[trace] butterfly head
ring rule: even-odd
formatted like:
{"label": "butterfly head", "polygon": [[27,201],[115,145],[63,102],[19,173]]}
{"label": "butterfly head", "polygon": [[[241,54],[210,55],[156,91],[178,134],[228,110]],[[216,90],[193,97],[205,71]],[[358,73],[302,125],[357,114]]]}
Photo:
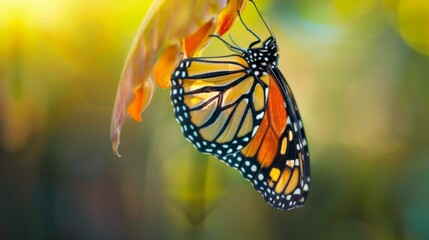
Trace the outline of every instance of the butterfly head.
{"label": "butterfly head", "polygon": [[267,73],[268,69],[277,66],[278,58],[278,47],[276,41],[274,37],[270,37],[262,43],[262,47],[251,47],[244,53],[244,57],[249,64],[252,70],[254,75],[257,76]]}
{"label": "butterfly head", "polygon": [[267,38],[263,44],[263,48],[269,50],[271,50],[277,52],[278,48],[276,40],[274,37],[270,36],[271,37]]}

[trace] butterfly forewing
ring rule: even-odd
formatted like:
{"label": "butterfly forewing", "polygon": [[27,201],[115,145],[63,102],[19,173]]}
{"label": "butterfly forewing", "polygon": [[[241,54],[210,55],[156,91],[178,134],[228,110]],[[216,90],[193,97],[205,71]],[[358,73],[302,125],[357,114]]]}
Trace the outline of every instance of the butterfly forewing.
{"label": "butterfly forewing", "polygon": [[223,57],[201,58],[192,58],[183,60],[173,73],[171,80],[172,84],[171,96],[176,118],[180,124],[186,138],[193,143],[196,148],[202,152],[212,154],[218,157],[229,155],[240,150],[245,147],[255,134],[264,115],[267,96],[267,91],[269,80],[268,76],[257,78],[250,74],[248,70],[248,64],[239,54]]}

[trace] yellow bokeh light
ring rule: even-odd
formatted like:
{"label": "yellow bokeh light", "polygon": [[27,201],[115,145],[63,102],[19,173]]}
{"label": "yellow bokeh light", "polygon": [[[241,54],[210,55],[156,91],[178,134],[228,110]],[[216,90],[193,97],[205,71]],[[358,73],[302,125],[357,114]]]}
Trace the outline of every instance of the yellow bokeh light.
{"label": "yellow bokeh light", "polygon": [[399,27],[401,35],[407,43],[413,48],[419,52],[424,54],[429,55],[429,1],[415,0],[409,0],[405,1],[401,1],[398,10]]}
{"label": "yellow bokeh light", "polygon": [[9,25],[11,21],[16,21],[16,19],[20,19],[21,21],[25,22],[27,26],[32,27],[49,26],[53,24],[57,24],[62,15],[63,11],[67,5],[60,1],[46,0],[30,1],[32,0],[2,0],[0,3],[0,27],[5,27]]}
{"label": "yellow bokeh light", "polygon": [[375,0],[363,0],[359,1],[341,0],[332,0],[332,3],[336,11],[340,14],[343,19],[353,19],[362,16],[372,10],[373,10],[376,2]]}

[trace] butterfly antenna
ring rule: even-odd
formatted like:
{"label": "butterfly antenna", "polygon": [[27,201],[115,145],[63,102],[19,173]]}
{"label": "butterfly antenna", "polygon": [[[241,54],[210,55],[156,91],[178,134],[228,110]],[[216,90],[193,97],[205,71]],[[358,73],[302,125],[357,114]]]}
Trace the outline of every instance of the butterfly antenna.
{"label": "butterfly antenna", "polygon": [[258,35],[251,30],[250,29],[244,22],[241,15],[240,11],[237,11],[237,13],[242,24],[248,32],[249,32],[253,35],[254,35],[257,40],[254,42],[249,45],[252,46],[260,42],[261,42],[261,40]]}
{"label": "butterfly antenna", "polygon": [[274,35],[271,29],[266,22],[258,8],[256,4],[253,0],[249,0],[254,6],[259,16],[263,22],[269,32],[272,37],[274,37]]}
{"label": "butterfly antenna", "polygon": [[248,27],[244,22],[241,16],[240,11],[237,11],[238,13],[239,18],[242,24],[246,29],[249,32],[254,36],[257,40],[251,43],[250,42],[249,49],[253,47],[255,45],[261,42],[261,40],[258,35],[248,28]]}
{"label": "butterfly antenna", "polygon": [[[219,39],[221,41],[229,48],[233,51],[238,52],[236,53],[241,53],[246,52],[246,50],[239,47],[233,45],[229,43],[221,37],[217,35],[211,34],[210,37],[213,37]],[[236,43],[234,42],[233,42],[234,44]]]}
{"label": "butterfly antenna", "polygon": [[233,44],[235,46],[238,48],[241,48],[239,44],[237,44],[237,43],[234,39],[232,35],[233,34],[228,34],[228,36],[230,40]]}

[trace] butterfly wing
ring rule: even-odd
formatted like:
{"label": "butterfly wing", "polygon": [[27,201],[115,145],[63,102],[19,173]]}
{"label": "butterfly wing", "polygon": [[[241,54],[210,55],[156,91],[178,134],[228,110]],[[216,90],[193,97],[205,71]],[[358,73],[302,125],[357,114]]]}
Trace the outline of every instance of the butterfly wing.
{"label": "butterfly wing", "polygon": [[275,67],[270,70],[269,77],[269,92],[266,109],[266,112],[257,132],[248,145],[239,152],[221,158],[229,165],[239,170],[245,178],[251,182],[255,189],[262,193],[266,201],[275,207],[283,210],[287,210],[301,205],[306,201],[310,186],[309,153],[302,121],[293,95],[285,79],[279,70]]}
{"label": "butterfly wing", "polygon": [[180,124],[185,137],[201,152],[213,154],[218,157],[228,156],[244,148],[254,136],[264,116],[268,90],[269,79],[268,75],[257,78],[250,74],[248,64],[239,54],[222,57],[200,58],[189,58],[182,61],[173,73],[171,79],[171,98],[176,118]]}

